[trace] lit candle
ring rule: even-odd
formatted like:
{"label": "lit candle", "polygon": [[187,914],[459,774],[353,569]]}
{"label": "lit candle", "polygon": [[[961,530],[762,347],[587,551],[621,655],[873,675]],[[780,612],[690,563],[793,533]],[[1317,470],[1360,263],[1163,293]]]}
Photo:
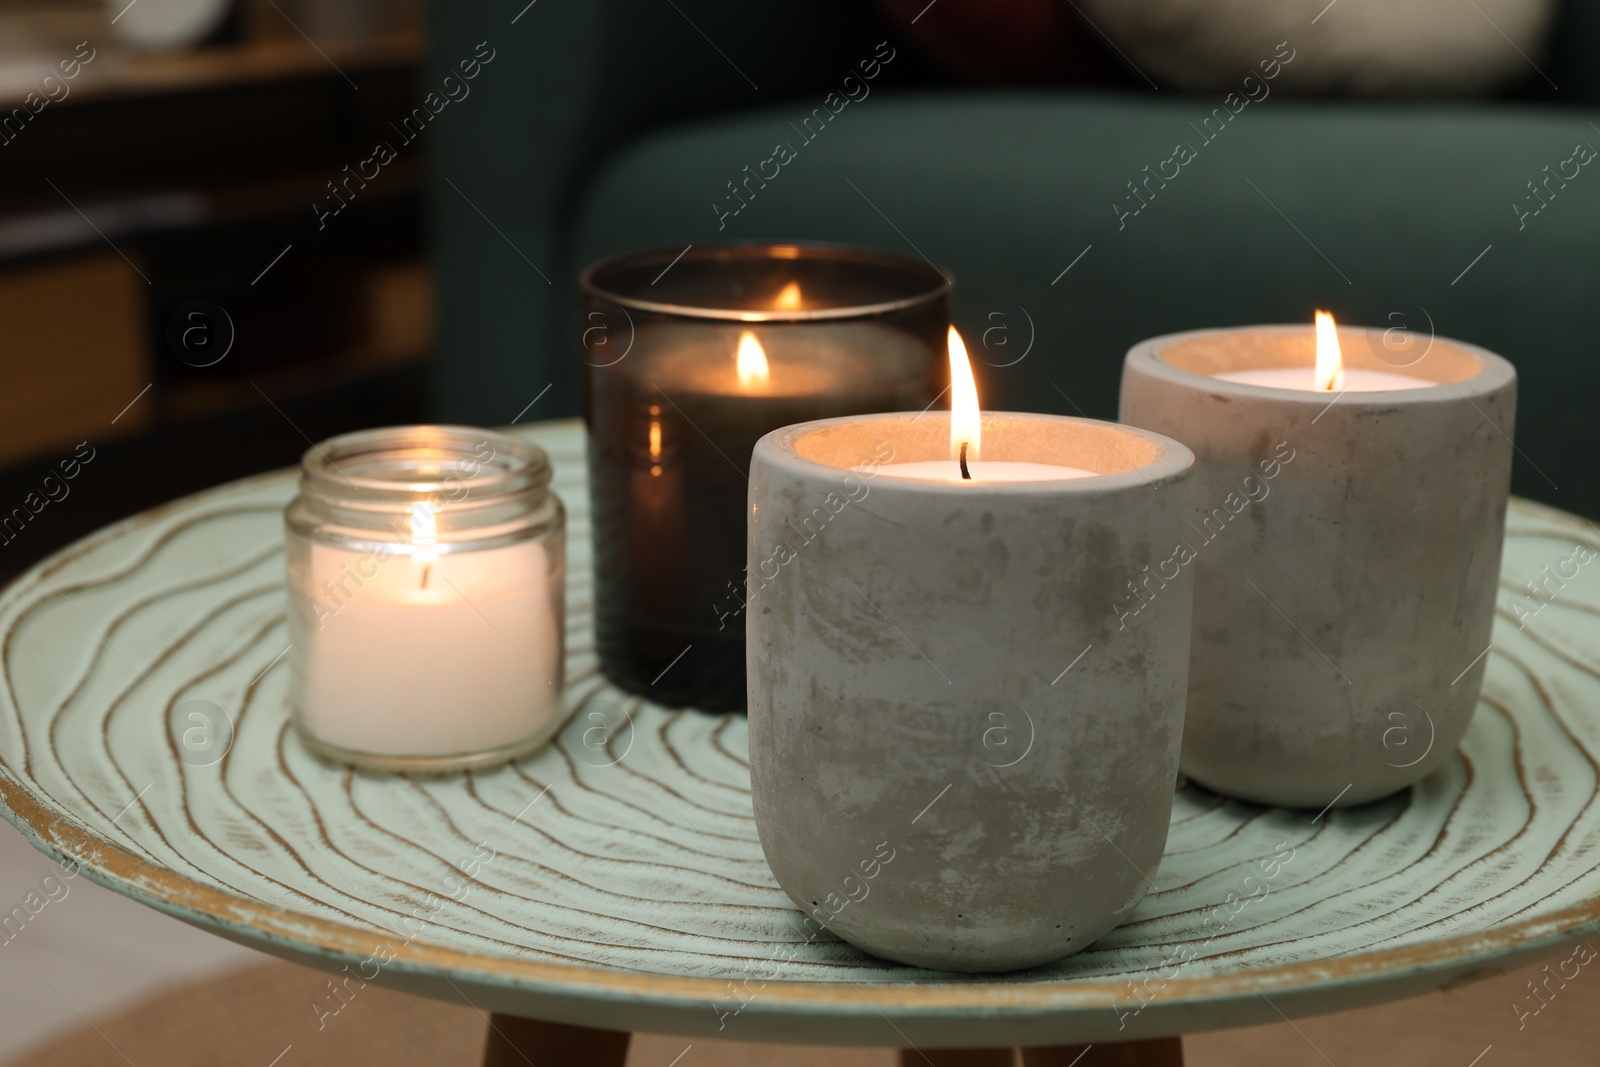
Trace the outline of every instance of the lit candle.
{"label": "lit candle", "polygon": [[858,327],[846,330],[822,324],[803,330],[770,330],[715,328],[696,330],[680,327],[665,331],[658,327],[642,331],[642,344],[655,352],[641,361],[655,390],[681,404],[685,398],[693,405],[738,405],[741,413],[747,406],[841,397],[860,390],[888,392],[909,373],[920,373],[926,361],[926,346],[890,330]]}
{"label": "lit candle", "polygon": [[[1410,785],[1449,761],[1477,706],[1493,620],[1513,448],[1516,376],[1508,362],[1483,349],[1447,339],[1337,327],[1321,314],[1315,328],[1271,326],[1186,333],[1147,340],[1129,351],[1122,380],[1121,420],[1181,439],[1197,454],[1196,503],[1177,560],[1195,573],[1194,636],[1182,765],[1186,775],[1209,788],[1253,802],[1312,808],[1365,803]],[[1130,585],[1117,593],[1132,626],[1142,615],[1141,589]]]}
{"label": "lit candle", "polygon": [[415,427],[350,434],[309,450],[299,496],[289,508],[289,580],[295,725],[311,747],[325,756],[378,769],[429,771],[485,766],[527,751],[551,737],[565,717],[561,698],[564,564],[559,505],[542,486],[549,469],[537,448],[500,434],[448,427]]}
{"label": "lit candle", "polygon": [[[786,426],[762,437],[753,454],[748,508],[750,779],[757,831],[775,879],[809,917],[866,952],[915,966],[964,971],[1000,971],[1042,964],[1082,949],[1133,912],[1162,853],[1171,812],[1189,658],[1192,570],[1153,571],[1181,538],[1192,504],[1193,455],[1183,445],[1156,434],[1082,418],[978,410],[976,388],[958,360],[952,410],[865,415]],[[1124,626],[1111,594],[1126,581],[1149,581],[1153,598],[1138,626]],[[1006,479],[1000,463],[1033,476]],[[963,445],[970,478],[959,473]]]}
{"label": "lit candle", "polygon": [[926,263],[861,251],[797,246],[696,248],[633,255],[591,267],[582,280],[586,324],[609,323],[609,331],[591,334],[584,375],[596,577],[595,638],[604,671],[618,685],[666,704],[686,704],[709,710],[743,709],[745,698],[744,540],[748,466],[754,442],[775,427],[832,416],[923,407],[935,398],[949,283]]}
{"label": "lit candle", "polygon": [[[308,581],[320,595],[322,631],[312,636],[305,656],[300,711],[303,726],[330,747],[388,756],[444,755],[493,751],[528,738],[540,725],[558,722],[562,619],[556,616],[550,583],[560,579],[541,543],[531,542],[499,549],[437,555],[416,545],[388,560],[361,564],[367,554],[325,545],[312,545]],[[363,569],[374,574],[357,587],[347,579]]]}
{"label": "lit candle", "polygon": [[1077,467],[1020,460],[981,460],[982,419],[975,381],[964,342],[953,325],[948,332],[947,341],[951,378],[950,459],[923,460],[884,464],[880,469],[884,476],[944,482],[977,484],[1046,481],[1091,477],[1096,472]]}
{"label": "lit candle", "polygon": [[1318,310],[1315,314],[1316,362],[1314,367],[1259,367],[1215,373],[1212,377],[1227,381],[1273,388],[1315,391],[1330,393],[1392,391],[1425,388],[1441,384],[1431,378],[1397,373],[1368,367],[1345,368],[1335,320],[1330,313]]}

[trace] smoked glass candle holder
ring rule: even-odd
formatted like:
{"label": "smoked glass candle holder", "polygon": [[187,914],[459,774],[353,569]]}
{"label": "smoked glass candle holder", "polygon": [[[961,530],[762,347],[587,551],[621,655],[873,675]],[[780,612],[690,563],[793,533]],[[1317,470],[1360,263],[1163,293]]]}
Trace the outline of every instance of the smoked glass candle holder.
{"label": "smoked glass candle holder", "polygon": [[285,511],[293,721],[305,745],[326,758],[375,770],[428,773],[485,767],[521,756],[545,743],[562,724],[565,547],[563,504],[548,488],[552,472],[545,452],[527,441],[491,431],[459,426],[417,426],[369,430],[333,438],[305,452],[298,494]]}
{"label": "smoked glass candle holder", "polygon": [[925,408],[941,389],[950,282],[942,271],[920,260],[863,249],[785,244],[670,248],[631,254],[593,264],[581,275],[581,341],[594,545],[596,640],[603,671],[619,686],[665,704],[734,711],[745,707],[745,536],[749,469],[753,446],[765,433],[785,425],[827,417]]}

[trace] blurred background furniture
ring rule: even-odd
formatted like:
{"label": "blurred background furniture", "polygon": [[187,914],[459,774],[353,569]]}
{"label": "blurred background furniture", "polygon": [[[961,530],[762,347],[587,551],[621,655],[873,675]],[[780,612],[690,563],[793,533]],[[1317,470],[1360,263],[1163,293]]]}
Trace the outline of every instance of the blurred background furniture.
{"label": "blurred background furniture", "polygon": [[[1530,190],[1584,141],[1599,146],[1600,10],[1573,0],[1562,4],[1549,55],[1526,59],[1524,85],[1498,99],[1393,101],[1294,98],[1279,91],[1241,111],[1211,143],[1199,131],[1225,93],[1180,94],[1150,81],[1074,12],[1068,34],[1105,52],[1098,86],[959,86],[918,58],[902,27],[864,4],[786,0],[754,10],[719,0],[613,0],[582,5],[536,4],[512,27],[497,5],[475,2],[433,6],[431,81],[487,36],[505,56],[479,102],[439,130],[430,192],[431,237],[440,273],[439,413],[451,420],[502,422],[552,382],[541,417],[577,410],[573,277],[585,261],[628,248],[739,239],[815,239],[877,245],[925,255],[956,277],[955,318],[986,365],[978,366],[984,405],[1114,418],[1122,354],[1138,339],[1186,327],[1306,320],[1321,306],[1349,322],[1466,338],[1507,355],[1522,374],[1515,491],[1585,514],[1600,515],[1600,474],[1588,460],[1593,420],[1572,398],[1600,391],[1591,333],[1590,250],[1600,238],[1600,198],[1580,175],[1538,217],[1520,220],[1512,202],[1535,206]],[[797,128],[883,40],[896,50],[863,100],[845,106],[810,143]],[[793,142],[797,155],[732,218],[718,213],[779,142]],[[1170,157],[1177,141],[1189,141],[1199,156],[1141,202],[1129,190]],[[1341,10],[1314,3],[1289,48],[1311,53]],[[920,29],[943,16],[938,4],[925,6]],[[473,190],[471,205],[444,178]]]}
{"label": "blurred background furniture", "polygon": [[[310,440],[354,428],[434,417],[494,424],[577,411],[575,272],[595,256],[644,245],[769,238],[851,241],[926,255],[958,278],[956,305],[989,405],[1112,416],[1122,354],[1134,340],[1174,328],[1305,318],[1322,305],[1352,322],[1465,337],[1507,354],[1523,372],[1516,491],[1584,514],[1600,514],[1600,476],[1587,463],[1585,396],[1600,386],[1600,364],[1589,358],[1587,251],[1600,232],[1600,209],[1586,176],[1551,181],[1578,142],[1599,144],[1600,9],[1563,0],[1545,53],[1529,51],[1520,83],[1491,99],[1407,101],[1294,97],[1280,88],[1221,125],[1222,90],[1184,93],[1137,64],[1143,51],[1062,1],[783,1],[752,11],[720,0],[433,4],[424,19],[416,0],[238,0],[193,48],[136,48],[114,0],[0,1],[0,276],[0,513],[28,535],[0,538],[0,578],[111,519],[228,478],[293,462]],[[210,367],[186,363],[168,331],[197,300],[232,320],[232,350]],[[41,481],[83,441],[97,453],[68,506],[42,505]],[[496,57],[417,139],[399,128],[453,85],[479,49]],[[1312,56],[1356,0],[1322,9],[1286,46]],[[1181,139],[1199,147],[1176,180],[1152,181]],[[796,155],[773,181],[752,180],[781,141]],[[380,141],[397,153],[370,182],[360,178]],[[58,64],[93,53],[63,86]]]}
{"label": "blurred background furniture", "polygon": [[[310,39],[288,20],[302,5],[256,0],[236,6],[206,44],[191,50],[146,53],[119,43],[104,5],[79,1],[51,5],[0,2],[0,86],[7,100],[0,135],[0,518],[13,519],[0,546],[0,578],[110,519],[241,473],[294,462],[308,441],[355,426],[422,420],[428,412],[428,364],[433,352],[432,271],[423,249],[421,146],[406,149],[322,228],[313,209],[384,139],[403,144],[390,127],[417,103],[417,71],[425,46],[415,19],[382,24],[379,35]],[[168,331],[180,307],[204,300],[231,319],[233,348],[213,366],[190,366],[173,347]],[[39,506],[41,481],[82,441],[97,451],[67,503]],[[59,64],[86,56],[69,77]]]}

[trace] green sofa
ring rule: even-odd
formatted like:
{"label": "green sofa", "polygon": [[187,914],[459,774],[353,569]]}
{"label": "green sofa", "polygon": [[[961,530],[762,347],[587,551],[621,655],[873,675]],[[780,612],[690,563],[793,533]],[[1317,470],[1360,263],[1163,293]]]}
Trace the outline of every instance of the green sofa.
{"label": "green sofa", "polygon": [[[526,420],[577,411],[575,273],[590,259],[634,247],[775,238],[872,244],[934,259],[956,278],[955,317],[977,353],[985,406],[1114,417],[1122,356],[1133,342],[1154,334],[1201,326],[1309,320],[1314,307],[1330,308],[1344,321],[1457,336],[1505,354],[1522,374],[1515,492],[1600,517],[1600,474],[1593,460],[1600,367],[1592,338],[1600,235],[1600,167],[1582,166],[1535,215],[1529,183],[1572,168],[1575,145],[1600,146],[1600,7],[1569,0],[1553,54],[1539,64],[1558,90],[1530,71],[1530,88],[1509,99],[1463,102],[1321,101],[1274,92],[1231,115],[1221,94],[1186,95],[1142,83],[1115,89],[992,90],[943,84],[866,5],[786,0],[756,8],[714,0],[549,0],[508,9],[476,1],[432,6],[434,82],[486,39],[501,55],[433,133],[432,235],[441,275],[440,417],[503,424],[553,382]],[[827,95],[874,55],[889,56],[857,99],[829,114]],[[742,184],[756,170],[771,176],[774,145],[789,144],[794,155],[768,182]],[[1313,26],[1291,49],[1316,47]],[[1188,162],[1173,162],[1175,144],[1189,145]]]}

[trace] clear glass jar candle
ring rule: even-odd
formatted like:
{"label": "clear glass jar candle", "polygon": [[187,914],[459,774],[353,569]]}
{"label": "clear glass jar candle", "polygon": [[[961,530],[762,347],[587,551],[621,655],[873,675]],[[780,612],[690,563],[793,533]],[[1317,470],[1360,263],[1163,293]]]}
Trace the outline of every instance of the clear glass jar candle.
{"label": "clear glass jar candle", "polygon": [[488,766],[524,755],[550,739],[565,719],[562,698],[565,554],[563,504],[548,488],[552,470],[542,449],[512,436],[468,426],[414,426],[360,431],[314,445],[303,457],[299,493],[285,511],[294,724],[304,742],[321,756],[375,770],[433,773]]}

